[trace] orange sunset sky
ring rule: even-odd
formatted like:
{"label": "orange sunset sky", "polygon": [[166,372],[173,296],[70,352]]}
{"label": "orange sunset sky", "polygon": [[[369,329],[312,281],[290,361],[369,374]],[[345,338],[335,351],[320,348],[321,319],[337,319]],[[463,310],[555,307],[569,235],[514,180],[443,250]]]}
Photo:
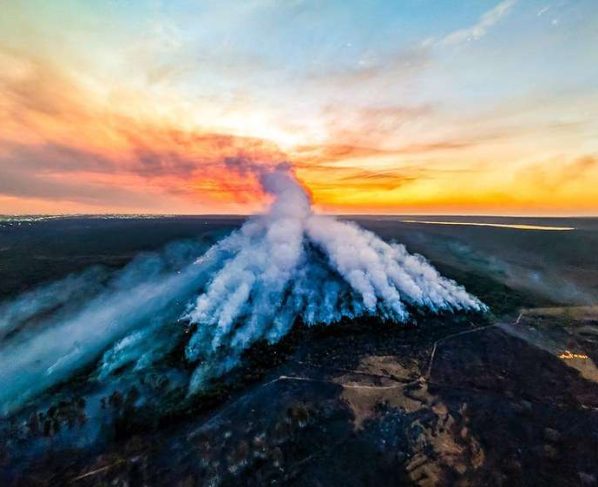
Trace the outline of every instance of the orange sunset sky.
{"label": "orange sunset sky", "polygon": [[434,1],[430,0],[368,1],[249,0],[245,1],[50,1],[5,1],[0,20],[0,214],[128,213],[191,214],[260,212],[265,201],[254,180],[229,170],[226,159],[242,156],[264,164],[289,160],[320,211],[339,213],[553,215],[597,215],[598,209],[598,10],[594,1]]}

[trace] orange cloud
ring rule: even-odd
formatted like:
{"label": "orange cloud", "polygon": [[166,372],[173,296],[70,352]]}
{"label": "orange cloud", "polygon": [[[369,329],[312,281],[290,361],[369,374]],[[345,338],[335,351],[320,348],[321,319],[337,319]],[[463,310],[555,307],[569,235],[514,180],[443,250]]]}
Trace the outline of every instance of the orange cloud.
{"label": "orange cloud", "polygon": [[[398,137],[423,118],[436,113],[431,106],[399,107],[327,107],[321,120],[326,136],[318,143],[307,143],[283,150],[269,139],[234,134],[178,116],[178,110],[151,110],[163,100],[119,88],[101,87],[71,71],[59,68],[53,61],[0,46],[0,127],[0,213],[79,212],[226,213],[259,211],[265,200],[253,178],[226,165],[229,158],[242,158],[267,164],[291,159],[300,178],[311,189],[316,206],[327,211],[346,213],[595,213],[598,209],[598,196],[587,188],[598,186],[598,157],[590,151],[584,156],[542,158],[539,163],[523,159],[511,161],[520,148],[508,138],[508,130],[498,127],[461,134],[425,132],[425,137]],[[239,105],[238,119],[242,120],[247,107]]]}
{"label": "orange cloud", "polygon": [[173,197],[192,203],[201,202],[218,205],[226,201],[246,201],[249,194],[257,194],[256,186],[227,171],[224,165],[225,158],[243,157],[264,161],[282,160],[286,157],[273,143],[259,139],[211,132],[199,129],[184,129],[165,121],[148,119],[127,113],[126,107],[113,107],[100,102],[73,77],[66,74],[47,61],[28,57],[20,57],[10,51],[0,50],[1,55],[10,60],[9,68],[0,74],[0,105],[3,109],[0,115],[0,123],[5,129],[0,136],[0,194],[11,199],[11,205],[0,209],[0,213],[15,208],[15,199],[22,198],[27,208],[30,200],[43,201],[78,202],[84,207],[146,209],[153,212],[157,208],[168,211],[168,207],[155,203],[161,198],[172,204]]}

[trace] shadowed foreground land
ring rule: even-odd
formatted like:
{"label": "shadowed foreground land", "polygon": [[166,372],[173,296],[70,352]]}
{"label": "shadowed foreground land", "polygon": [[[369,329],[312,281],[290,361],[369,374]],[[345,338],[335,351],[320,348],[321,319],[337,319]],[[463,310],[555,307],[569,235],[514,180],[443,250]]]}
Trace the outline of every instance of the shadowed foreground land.
{"label": "shadowed foreground land", "polygon": [[[459,322],[440,329],[432,322],[416,329],[402,330],[390,326],[356,323],[334,328],[313,330],[280,346],[281,364],[209,412],[189,412],[146,433],[132,428],[103,452],[52,449],[9,481],[8,485],[134,485],[440,485],[461,484],[594,485],[598,476],[598,384],[563,359],[505,331],[502,324]],[[598,359],[598,317],[570,323],[567,331],[551,316],[523,316],[515,327],[537,338],[587,352],[587,359],[577,359],[576,367]],[[114,402],[109,407],[122,415],[128,406]],[[5,476],[12,459],[4,457]],[[127,414],[132,424],[137,420],[131,409]],[[254,356],[254,369],[260,358]]]}
{"label": "shadowed foreground land", "polygon": [[[1,423],[0,484],[9,486],[32,485],[311,485],[598,485],[598,313],[595,307],[578,305],[595,291],[596,264],[590,245],[596,237],[594,228],[575,234],[546,236],[535,233],[501,229],[417,228],[366,221],[376,232],[397,239],[431,257],[432,262],[490,305],[494,313],[488,316],[417,316],[418,326],[397,326],[366,319],[324,328],[297,328],[274,348],[260,343],[246,354],[244,366],[203,395],[188,402],[165,393],[163,403],[138,408],[133,388],[114,391],[108,398],[87,394],[85,373],[56,389],[50,403],[34,405]],[[534,272],[571,283],[563,295],[543,293],[543,284],[527,278]],[[138,250],[130,237],[95,245],[120,246],[116,256]],[[196,227],[187,221],[185,231],[171,222],[160,223],[179,238]],[[91,443],[84,440],[94,422],[100,432]],[[98,257],[71,242],[90,262]],[[100,262],[107,254],[105,249],[97,249]],[[155,378],[154,388],[169,387]],[[223,231],[219,221],[210,231]],[[571,244],[575,255],[564,252]],[[99,224],[94,231],[106,232]]]}

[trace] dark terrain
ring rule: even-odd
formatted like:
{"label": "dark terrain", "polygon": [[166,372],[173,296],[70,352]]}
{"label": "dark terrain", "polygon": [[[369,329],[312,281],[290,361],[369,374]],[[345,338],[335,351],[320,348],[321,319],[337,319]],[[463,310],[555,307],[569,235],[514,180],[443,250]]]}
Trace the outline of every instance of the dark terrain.
{"label": "dark terrain", "polygon": [[[243,365],[199,397],[185,398],[172,391],[158,373],[144,379],[144,387],[153,387],[162,401],[137,406],[135,387],[116,389],[104,397],[93,394],[85,372],[0,423],[0,485],[182,485],[307,485],[311,486],[414,485],[598,485],[598,278],[598,219],[528,219],[524,223],[576,227],[565,232],[403,223],[394,218],[362,218],[359,223],[387,239],[394,239],[428,258],[442,273],[458,281],[492,308],[488,315],[416,315],[416,322],[404,326],[367,319],[308,329],[300,324],[277,345],[258,344],[247,352]],[[152,251],[173,240],[198,238],[206,247],[243,222],[238,218],[175,217],[150,219],[71,218],[20,223],[0,221],[0,272],[4,299],[35,286],[96,265],[119,269],[140,251]]]}

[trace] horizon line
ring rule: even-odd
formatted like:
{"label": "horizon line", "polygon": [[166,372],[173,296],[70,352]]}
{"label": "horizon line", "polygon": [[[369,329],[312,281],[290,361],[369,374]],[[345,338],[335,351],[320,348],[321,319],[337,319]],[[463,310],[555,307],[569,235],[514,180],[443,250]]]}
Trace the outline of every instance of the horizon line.
{"label": "horizon line", "polygon": [[[457,217],[469,217],[473,218],[477,217],[488,218],[598,218],[598,213],[594,214],[509,214],[487,213],[385,213],[339,213],[317,212],[315,213],[341,217],[440,217],[444,218]],[[90,217],[126,217],[130,218],[141,217],[153,218],[160,217],[249,217],[264,214],[260,212],[254,213],[42,213],[6,214],[0,213],[0,218],[57,218]]]}

